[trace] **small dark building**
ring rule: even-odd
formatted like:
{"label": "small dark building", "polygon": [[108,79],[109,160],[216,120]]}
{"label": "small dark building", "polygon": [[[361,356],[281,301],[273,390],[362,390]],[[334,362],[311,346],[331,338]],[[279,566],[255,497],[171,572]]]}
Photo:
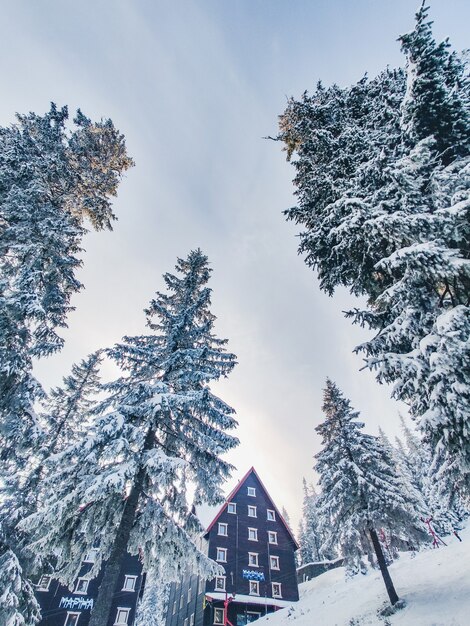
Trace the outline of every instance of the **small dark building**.
{"label": "small dark building", "polygon": [[[102,578],[102,572],[94,579],[88,577],[96,555],[96,551],[92,550],[89,554],[85,555],[80,573],[72,589],[68,589],[50,575],[43,575],[39,581],[36,590],[36,596],[41,607],[42,617],[39,626],[88,626],[91,610],[95,601]],[[106,626],[131,626],[134,621],[136,604],[142,585],[141,565],[138,558],[127,555],[123,562],[121,569],[118,590],[114,595],[112,617]]]}
{"label": "small dark building", "polygon": [[224,574],[211,581],[204,581],[195,576],[188,576],[181,583],[171,585],[166,622],[166,626],[203,626],[222,625],[243,626],[254,621],[265,614],[290,605],[299,599],[295,561],[295,555],[298,545],[291,531],[273,502],[255,470],[251,468],[231,493],[215,518],[209,526],[203,540],[208,556],[219,563],[224,568]]}

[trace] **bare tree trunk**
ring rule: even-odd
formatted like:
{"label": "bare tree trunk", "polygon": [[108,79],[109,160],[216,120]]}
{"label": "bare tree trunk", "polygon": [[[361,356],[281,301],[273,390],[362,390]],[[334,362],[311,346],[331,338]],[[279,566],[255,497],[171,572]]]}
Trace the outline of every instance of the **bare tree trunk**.
{"label": "bare tree trunk", "polygon": [[[126,554],[131,531],[134,524],[139,498],[142,492],[146,469],[142,466],[137,474],[126,502],[110,556],[104,565],[104,575],[99,588],[97,599],[91,614],[89,626],[106,626],[111,619],[111,615],[113,599],[116,589],[123,560]],[[143,449],[143,453],[152,448],[155,433],[149,429]]]}
{"label": "bare tree trunk", "polygon": [[384,582],[391,604],[395,605],[399,598],[394,587],[393,583],[388,570],[383,552],[375,529],[371,528],[370,527],[369,532]]}

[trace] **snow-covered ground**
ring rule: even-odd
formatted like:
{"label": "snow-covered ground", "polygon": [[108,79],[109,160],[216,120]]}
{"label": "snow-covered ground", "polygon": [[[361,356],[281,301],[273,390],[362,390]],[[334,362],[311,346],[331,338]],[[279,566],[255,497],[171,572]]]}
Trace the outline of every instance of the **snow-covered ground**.
{"label": "snow-covered ground", "polygon": [[370,571],[368,575],[346,580],[344,568],[332,570],[300,586],[301,602],[258,621],[260,625],[269,620],[269,626],[353,626],[379,624],[410,626],[470,626],[470,524],[461,534],[462,544],[454,537],[445,538],[447,547],[421,552],[413,559],[406,553],[389,568],[398,594],[407,604],[405,608],[386,618],[379,615],[379,611],[386,605],[387,596],[379,571]]}

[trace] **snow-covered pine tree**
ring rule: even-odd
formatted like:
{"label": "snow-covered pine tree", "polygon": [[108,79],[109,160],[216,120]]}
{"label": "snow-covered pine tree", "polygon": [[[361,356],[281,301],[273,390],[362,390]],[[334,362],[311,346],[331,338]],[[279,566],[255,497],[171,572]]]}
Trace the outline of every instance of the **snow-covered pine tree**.
{"label": "snow-covered pine tree", "polygon": [[62,385],[51,390],[42,406],[41,416],[47,433],[46,441],[44,445],[44,453],[48,455],[53,454],[74,443],[91,425],[91,418],[90,413],[92,408],[97,402],[97,397],[101,390],[100,368],[102,361],[102,354],[100,350],[89,355],[78,363],[73,364],[69,375],[63,378]]}
{"label": "snow-covered pine tree", "polygon": [[1,624],[4,626],[34,626],[40,620],[40,609],[35,597],[33,588],[25,577],[23,577],[21,567],[15,554],[10,550],[6,549],[0,553],[0,610]]}
{"label": "snow-covered pine tree", "polygon": [[235,356],[225,350],[226,340],[218,339],[213,332],[215,318],[210,311],[211,290],[207,285],[211,272],[207,258],[198,249],[176,263],[177,274],[164,274],[167,293],[158,293],[146,312],[151,335],[127,338],[108,352],[126,374],[107,386],[109,396],[101,405],[92,432],[75,445],[54,456],[48,469],[48,490],[41,510],[22,523],[22,529],[31,534],[32,548],[56,556],[56,576],[68,585],[76,578],[84,554],[99,540],[99,554],[92,571],[93,576],[104,563],[104,575],[89,626],[100,626],[107,623],[121,563],[126,551],[141,555],[144,571],[169,581],[177,579],[185,570],[199,572],[207,579],[220,570],[200,551],[195,542],[202,528],[190,508],[203,502],[214,504],[223,501],[223,482],[229,475],[232,467],[219,456],[239,442],[226,432],[236,426],[233,409],[211,392],[210,383],[228,375],[235,365]]}
{"label": "snow-covered pine tree", "polygon": [[[2,500],[22,499],[24,495],[15,491],[24,479],[27,465],[35,453],[43,432],[33,404],[45,394],[32,374],[32,359],[47,356],[61,348],[63,341],[56,331],[66,325],[66,316],[71,309],[70,297],[82,288],[74,273],[81,264],[79,257],[81,240],[86,231],[85,220],[97,230],[110,227],[114,218],[110,198],[115,195],[119,181],[124,171],[133,164],[127,155],[123,136],[116,130],[110,120],[93,123],[78,110],[73,131],[66,128],[68,113],[65,107],[59,110],[53,103],[49,112],[43,116],[33,114],[17,116],[17,124],[0,130],[0,447]],[[0,554],[17,549],[4,520],[0,520]],[[25,615],[30,610],[24,606]]]}
{"label": "snow-covered pine tree", "polygon": [[303,491],[304,493],[302,511],[302,516],[299,527],[300,561],[301,565],[320,561],[331,556],[331,548],[325,557],[324,549],[325,539],[321,533],[322,526],[319,519],[319,514],[317,506],[318,502],[318,496],[313,485],[308,484],[304,477],[303,482]]}
{"label": "snow-covered pine tree", "polygon": [[470,151],[470,114],[468,98],[470,92],[465,67],[458,55],[450,52],[448,40],[438,43],[434,40],[432,33],[432,22],[428,20],[429,7],[424,0],[416,16],[416,22],[414,30],[400,37],[402,48],[407,60],[407,91],[402,106],[402,126],[409,138],[410,144],[414,145],[424,138],[433,137],[436,143],[436,148],[443,163],[448,164],[460,157],[467,157]]}
{"label": "snow-covered pine tree", "polygon": [[[39,416],[42,432],[30,454],[21,465],[21,471],[14,471],[3,477],[0,506],[0,518],[4,535],[10,538],[8,543],[15,546],[24,567],[29,571],[34,570],[33,564],[40,555],[34,554],[27,558],[24,552],[23,542],[15,531],[16,526],[20,520],[34,512],[40,499],[41,480],[44,474],[45,462],[48,457],[76,442],[90,426],[90,411],[100,389],[99,369],[102,359],[99,351],[90,355],[79,363],[73,365],[71,373],[63,379],[63,386],[52,389],[43,404]],[[15,464],[11,462],[10,467],[15,468]]]}
{"label": "snow-covered pine tree", "polygon": [[323,449],[316,455],[317,462],[315,468],[320,477],[319,482],[321,489],[318,505],[323,525],[330,529],[330,543],[337,542],[349,568],[353,571],[364,567],[363,556],[367,555],[372,563],[372,545],[391,603],[396,604],[398,598],[389,574],[377,532],[383,528],[392,535],[413,542],[425,541],[426,535],[417,517],[415,503],[396,471],[387,451],[377,438],[362,432],[364,424],[357,421],[358,413],[352,409],[349,402],[331,380],[327,380],[324,396],[323,411],[327,419],[315,429],[322,438]]}
{"label": "snow-covered pine tree", "polygon": [[166,584],[162,581],[155,578],[155,576],[146,576],[143,596],[137,606],[135,626],[165,626],[166,614],[168,603],[170,585]]}
{"label": "snow-covered pine tree", "polygon": [[122,173],[132,165],[132,160],[127,156],[124,139],[109,120],[93,123],[78,110],[72,130],[67,130],[68,111],[66,107],[58,109],[53,103],[49,112],[43,116],[33,114],[17,116],[17,124],[7,128],[0,128],[0,221],[3,229],[0,246],[0,430],[5,456],[24,449],[28,455],[38,430],[33,404],[41,395],[41,389],[32,373],[32,358],[48,356],[62,347],[63,341],[57,331],[66,325],[67,314],[71,310],[70,299],[82,286],[76,278],[76,271],[80,264],[80,244],[88,222],[97,230],[111,227],[114,217],[110,198],[115,195]]}
{"label": "snow-covered pine tree", "polygon": [[299,102],[291,100],[280,120],[280,139],[284,141],[289,157],[296,153],[295,165],[298,206],[287,211],[287,216],[303,226],[300,248],[307,264],[318,272],[321,288],[331,295],[338,286],[347,286],[354,295],[367,297],[367,308],[348,312],[354,322],[374,330],[374,337],[357,348],[366,358],[367,365],[376,372],[379,381],[393,384],[393,396],[410,404],[410,412],[434,449],[445,450],[445,462],[459,470],[461,487],[470,492],[470,366],[469,334],[470,330],[470,218],[470,89],[464,57],[450,52],[447,44],[435,44],[424,5],[418,14],[414,32],[401,38],[407,61],[407,82],[403,71],[387,70],[368,83],[365,79],[347,89],[318,87],[313,97],[305,94]]}

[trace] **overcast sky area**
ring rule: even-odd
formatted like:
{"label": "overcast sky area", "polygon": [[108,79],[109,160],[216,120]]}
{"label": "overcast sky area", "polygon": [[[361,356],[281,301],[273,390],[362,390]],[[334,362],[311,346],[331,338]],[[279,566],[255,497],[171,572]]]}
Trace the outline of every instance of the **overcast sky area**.
{"label": "overcast sky area", "polygon": [[[0,125],[10,125],[16,112],[47,112],[50,100],[69,107],[72,114],[78,107],[93,120],[109,116],[126,137],[128,151],[137,164],[122,181],[114,207],[119,219],[112,233],[90,234],[85,241],[84,265],[80,277],[86,289],[76,296],[62,353],[39,364],[36,372],[45,386],[57,385],[73,363],[99,347],[110,346],[124,335],[145,332],[143,309],[162,284],[162,273],[173,270],[176,258],[199,246],[209,257],[212,267],[213,308],[218,336],[227,337],[240,363],[229,378],[216,386],[217,393],[238,411],[240,446],[228,458],[237,467],[227,491],[253,464],[279,507],[285,506],[296,530],[301,508],[303,476],[314,482],[313,456],[321,444],[313,428],[321,421],[322,390],[326,376],[333,378],[360,412],[368,430],[376,435],[379,424],[392,437],[399,432],[398,405],[389,399],[390,390],[377,384],[352,349],[368,335],[345,320],[342,311],[358,304],[345,290],[331,299],[319,291],[316,277],[297,254],[296,226],[285,221],[281,211],[294,205],[293,170],[279,144],[262,138],[277,133],[277,116],[282,113],[288,96],[312,90],[318,80],[343,86],[359,80],[366,71],[372,77],[386,66],[404,65],[396,36],[411,29],[418,0],[201,0],[192,2],[149,0],[88,0],[77,2],[58,0],[2,0],[2,97],[0,101]],[[436,38],[449,37],[456,50],[468,46],[469,0],[432,0],[431,11]]]}

